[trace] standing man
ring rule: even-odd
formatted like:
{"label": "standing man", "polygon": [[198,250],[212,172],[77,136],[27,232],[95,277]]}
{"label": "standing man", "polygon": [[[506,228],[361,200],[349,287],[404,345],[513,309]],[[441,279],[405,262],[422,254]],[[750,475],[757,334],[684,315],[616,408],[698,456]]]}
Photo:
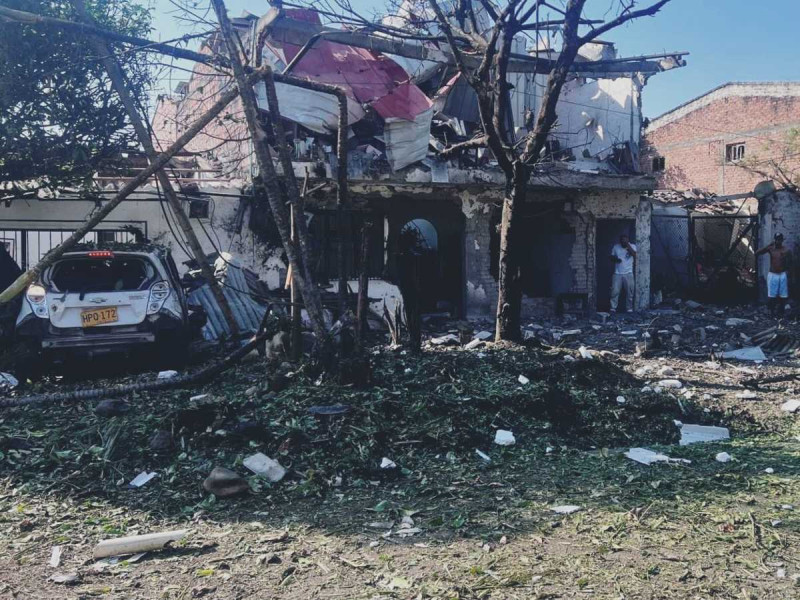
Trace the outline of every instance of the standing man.
{"label": "standing man", "polygon": [[634,262],[637,255],[635,245],[630,243],[627,235],[622,234],[619,239],[619,243],[612,246],[611,256],[612,262],[616,263],[614,273],[612,277],[610,308],[610,313],[616,313],[619,299],[620,292],[624,287],[626,298],[626,308],[627,312],[633,312],[634,280]]}
{"label": "standing man", "polygon": [[756,252],[756,257],[769,252],[770,260],[770,268],[767,277],[768,307],[770,315],[782,317],[788,295],[788,276],[787,271],[791,258],[791,252],[783,245],[784,237],[781,233],[776,233],[772,243]]}

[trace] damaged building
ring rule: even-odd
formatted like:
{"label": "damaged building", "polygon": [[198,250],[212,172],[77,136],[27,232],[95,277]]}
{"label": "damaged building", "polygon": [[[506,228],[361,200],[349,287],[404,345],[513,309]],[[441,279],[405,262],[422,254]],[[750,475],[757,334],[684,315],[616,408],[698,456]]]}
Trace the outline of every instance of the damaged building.
{"label": "damaged building", "polygon": [[[444,161],[439,153],[450,144],[468,139],[480,128],[475,94],[441,52],[410,40],[399,45],[379,36],[327,28],[313,10],[272,10],[262,17],[246,14],[233,21],[245,46],[274,71],[339,88],[347,94],[349,203],[343,232],[336,217],[336,135],[339,123],[338,99],[332,95],[276,83],[281,116],[286,122],[287,140],[267,139],[268,144],[288,143],[294,152],[293,169],[309,191],[306,204],[314,271],[319,284],[332,286],[339,275],[335,249],[344,240],[346,275],[356,290],[362,231],[369,236],[370,297],[379,304],[398,300],[399,255],[410,246],[419,257],[422,310],[462,317],[492,316],[496,306],[500,208],[504,189],[504,176],[489,152],[478,148]],[[523,263],[523,315],[608,308],[612,264],[607,257],[620,234],[625,233],[638,245],[634,307],[646,308],[650,301],[650,247],[653,177],[639,169],[642,122],[641,91],[651,75],[683,65],[682,53],[622,59],[609,41],[585,45],[558,103],[558,123],[529,185],[527,201],[521,209],[526,259]],[[271,224],[267,203],[254,191],[253,178],[258,174],[238,99],[173,159],[170,170],[206,252],[230,252],[275,290],[283,288],[288,266]],[[48,248],[40,233],[69,229],[122,184],[119,177],[99,180],[96,198],[70,196],[10,202],[0,209],[0,237],[11,240],[19,263],[29,267]],[[172,95],[159,97],[152,124],[157,148],[165,148],[232,83],[206,64],[197,63],[189,80],[178,85]],[[526,134],[540,106],[547,75],[537,63],[538,57],[554,55],[545,36],[531,49],[529,40],[517,40],[509,75],[511,85],[508,127],[519,140]],[[157,186],[143,188],[115,210],[94,235],[122,240],[134,226],[149,238],[171,243],[177,262],[186,259]],[[221,50],[218,36],[210,36],[201,51],[210,54]],[[255,88],[266,119],[267,104],[263,84]]]}

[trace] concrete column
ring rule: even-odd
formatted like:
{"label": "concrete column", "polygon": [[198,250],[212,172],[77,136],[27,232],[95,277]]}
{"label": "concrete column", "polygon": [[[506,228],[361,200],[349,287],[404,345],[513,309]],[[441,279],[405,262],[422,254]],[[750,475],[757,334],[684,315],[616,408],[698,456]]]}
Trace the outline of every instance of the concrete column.
{"label": "concrete column", "polygon": [[652,209],[652,202],[647,198],[642,197],[636,210],[635,226],[637,251],[637,259],[635,265],[635,291],[634,304],[635,310],[647,310],[650,305],[650,244]]}

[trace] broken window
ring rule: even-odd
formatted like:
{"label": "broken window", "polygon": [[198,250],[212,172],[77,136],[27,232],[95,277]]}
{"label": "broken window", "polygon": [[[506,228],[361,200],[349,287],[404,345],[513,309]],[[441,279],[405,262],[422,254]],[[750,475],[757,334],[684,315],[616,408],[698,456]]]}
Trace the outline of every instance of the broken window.
{"label": "broken window", "polygon": [[49,279],[56,291],[65,292],[116,291],[131,291],[143,289],[155,275],[155,269],[149,261],[137,258],[129,258],[117,257],[109,259],[87,258],[72,258],[60,261],[54,265]]}
{"label": "broken window", "polygon": [[661,156],[657,156],[652,158],[652,172],[661,172],[665,170],[665,157]]}
{"label": "broken window", "polygon": [[745,156],[745,143],[735,143],[726,145],[726,153],[725,158],[726,162],[737,162],[743,160]]}
{"label": "broken window", "polygon": [[209,212],[210,202],[208,199],[191,199],[189,207],[189,218],[209,218],[210,210]]}

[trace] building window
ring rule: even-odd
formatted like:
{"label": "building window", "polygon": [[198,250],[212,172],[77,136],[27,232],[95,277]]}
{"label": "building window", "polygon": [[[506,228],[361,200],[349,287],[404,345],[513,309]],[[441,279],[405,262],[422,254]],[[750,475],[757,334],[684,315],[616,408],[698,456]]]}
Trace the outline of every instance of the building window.
{"label": "building window", "polygon": [[189,218],[202,218],[206,219],[209,218],[209,209],[210,203],[208,199],[191,199],[189,207],[190,211]]}
{"label": "building window", "polygon": [[661,156],[657,156],[652,158],[652,172],[661,172],[665,170],[665,157]]}
{"label": "building window", "polygon": [[745,156],[745,143],[726,144],[726,151],[725,158],[726,162],[737,162],[743,160]]}

